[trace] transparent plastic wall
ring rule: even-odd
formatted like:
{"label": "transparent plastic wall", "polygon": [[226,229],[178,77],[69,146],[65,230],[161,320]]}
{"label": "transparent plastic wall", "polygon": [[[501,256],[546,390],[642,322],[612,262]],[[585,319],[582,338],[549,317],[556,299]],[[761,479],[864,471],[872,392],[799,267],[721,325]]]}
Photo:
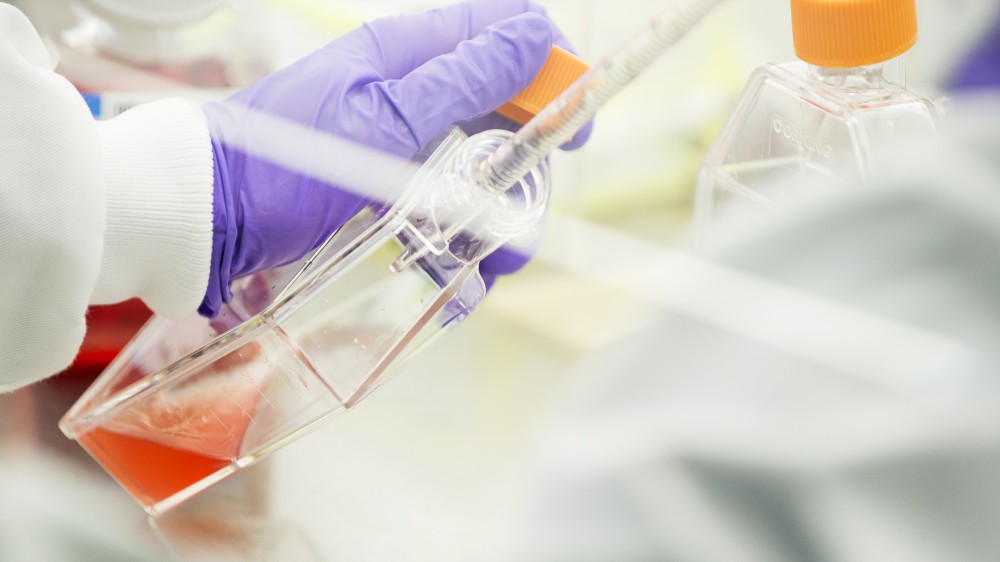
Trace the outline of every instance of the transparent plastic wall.
{"label": "transparent plastic wall", "polygon": [[[442,288],[419,268],[388,276],[384,273],[402,245],[385,239],[355,256],[361,260],[334,282],[317,280],[300,290],[298,308],[262,315],[254,308],[277,298],[295,267],[253,276],[238,289],[234,300],[215,321],[195,317],[174,321],[154,317],[77,406],[71,426],[76,438],[119,483],[151,512],[161,512],[262,456],[309,427],[354,405],[382,380],[380,374],[405,351],[412,351],[421,341],[474,309],[485,292],[478,278],[445,310],[434,300]],[[337,242],[349,243],[366,221],[362,218],[351,225]],[[343,250],[331,245],[329,252]]]}
{"label": "transparent plastic wall", "polygon": [[822,69],[799,62],[765,66],[753,73],[742,96],[706,156],[699,175],[696,206],[698,235],[702,244],[709,245],[714,231],[722,227],[731,215],[745,213],[749,206],[759,213],[804,197],[813,196],[839,180],[855,187],[877,179],[881,165],[901,143],[937,135],[936,123],[939,113],[933,101],[906,89],[901,58],[883,64],[849,69]]}

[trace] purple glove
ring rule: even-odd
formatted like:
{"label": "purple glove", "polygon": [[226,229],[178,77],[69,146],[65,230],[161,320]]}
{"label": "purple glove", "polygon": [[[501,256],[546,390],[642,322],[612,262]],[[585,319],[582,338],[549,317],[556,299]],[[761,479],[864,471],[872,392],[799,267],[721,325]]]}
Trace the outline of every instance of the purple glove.
{"label": "purple glove", "polygon": [[990,88],[1000,88],[1000,14],[998,14],[989,31],[980,41],[976,47],[957,68],[952,77],[949,86],[953,91],[972,90]]}
{"label": "purple glove", "polygon": [[[409,159],[456,122],[469,133],[512,123],[491,112],[525,88],[543,64],[553,43],[568,49],[572,48],[537,4],[530,1],[475,0],[438,9],[372,21],[223,101],[205,105],[215,160],[213,253],[208,290],[199,312],[213,317],[230,297],[230,279],[292,262],[309,253],[369,202],[361,196],[259,157],[254,147],[272,139],[257,138],[260,114],[268,114]],[[483,273],[490,283],[497,273],[512,272],[528,259],[513,254],[483,261]],[[288,142],[303,144],[285,148],[309,154],[308,135],[302,140],[293,137]],[[565,148],[580,146],[589,135],[589,128],[580,131]]]}

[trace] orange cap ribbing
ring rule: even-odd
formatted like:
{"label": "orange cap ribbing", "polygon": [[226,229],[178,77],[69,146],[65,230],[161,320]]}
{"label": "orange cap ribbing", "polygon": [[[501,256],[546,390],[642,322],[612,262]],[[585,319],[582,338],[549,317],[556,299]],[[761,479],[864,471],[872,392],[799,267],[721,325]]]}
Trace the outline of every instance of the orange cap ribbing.
{"label": "orange cap ribbing", "polygon": [[587,64],[569,52],[557,46],[553,46],[544,64],[530,84],[507,103],[497,109],[498,113],[522,125],[526,123],[589,69]]}
{"label": "orange cap ribbing", "polygon": [[915,44],[917,37],[917,20],[914,0],[791,0],[792,24],[796,55],[804,61],[817,66],[832,68],[845,68],[863,66],[880,63],[902,54]]}

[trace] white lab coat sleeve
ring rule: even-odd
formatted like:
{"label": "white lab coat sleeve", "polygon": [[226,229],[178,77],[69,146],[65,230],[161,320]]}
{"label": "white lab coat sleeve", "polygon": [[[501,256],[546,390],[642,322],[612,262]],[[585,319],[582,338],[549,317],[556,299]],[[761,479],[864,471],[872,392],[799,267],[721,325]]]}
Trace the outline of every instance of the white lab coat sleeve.
{"label": "white lab coat sleeve", "polygon": [[177,316],[195,312],[207,289],[212,239],[213,155],[204,115],[196,104],[178,98],[145,104],[134,108],[113,119],[97,123],[104,164],[107,220],[100,271],[91,301],[95,304],[114,303],[137,295],[156,313],[166,316]]}
{"label": "white lab coat sleeve", "polygon": [[26,18],[11,6],[0,2],[0,267],[0,392],[13,390],[62,370],[71,363],[84,337],[87,304],[111,302],[139,296],[159,314],[177,315],[195,311],[206,289],[211,250],[213,164],[207,127],[198,108],[175,99],[141,107],[107,123],[95,123],[74,86],[53,71],[55,61]]}

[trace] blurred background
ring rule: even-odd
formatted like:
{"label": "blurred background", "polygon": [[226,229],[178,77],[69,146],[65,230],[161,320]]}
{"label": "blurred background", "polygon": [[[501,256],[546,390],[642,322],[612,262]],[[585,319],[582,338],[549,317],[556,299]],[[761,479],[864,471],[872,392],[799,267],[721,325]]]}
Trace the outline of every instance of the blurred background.
{"label": "blurred background", "polygon": [[[705,312],[692,314],[670,275],[686,268],[695,176],[702,156],[755,66],[794,59],[787,0],[730,0],[600,112],[591,141],[579,151],[552,155],[554,186],[550,218],[537,256],[523,272],[497,284],[483,308],[456,331],[406,365],[398,378],[358,408],[157,520],[147,516],[77,445],[60,434],[55,423],[149,314],[139,302],[95,309],[82,354],[70,372],[0,400],[0,560],[200,560],[767,559],[990,559],[1000,548],[989,529],[1000,492],[985,476],[1000,458],[991,427],[1000,427],[978,381],[975,404],[928,405],[886,382],[843,378],[826,365],[775,362],[781,344],[747,350],[743,332]],[[106,119],[137,101],[170,93],[211,100],[291,62],[368,19],[438,4],[424,0],[188,0],[167,3],[119,0],[32,0],[17,2],[60,56],[59,71],[100,103],[94,114]],[[934,96],[943,95],[957,66],[994,22],[996,2],[918,0],[921,40],[907,56],[908,86]],[[653,0],[543,0],[543,4],[586,61],[595,62],[634,33],[666,4]],[[930,333],[893,311],[877,310],[846,288],[839,296],[869,312],[845,313],[833,305],[813,303],[808,281],[790,299],[816,323],[846,315],[875,334],[902,333],[890,353],[941,348],[948,359],[973,364],[968,376],[987,372],[980,355]],[[736,292],[738,301],[770,293],[751,282],[700,270],[679,286]],[[863,510],[866,486],[897,496],[892,510]],[[957,434],[972,436],[956,471],[941,446]],[[922,443],[916,464],[875,454]],[[930,550],[921,548],[944,518],[958,528]],[[728,260],[737,265],[776,247],[765,240]],[[875,251],[867,260],[838,262],[841,268],[869,267],[880,261]],[[925,514],[915,527],[895,519],[898,512]],[[787,266],[743,267],[764,278]],[[588,545],[586,530],[604,547],[577,552],[572,545]],[[864,279],[898,279],[900,270],[879,271]],[[873,519],[844,523],[863,511]],[[826,457],[812,446],[827,441]],[[645,434],[635,428],[673,428]]]}

